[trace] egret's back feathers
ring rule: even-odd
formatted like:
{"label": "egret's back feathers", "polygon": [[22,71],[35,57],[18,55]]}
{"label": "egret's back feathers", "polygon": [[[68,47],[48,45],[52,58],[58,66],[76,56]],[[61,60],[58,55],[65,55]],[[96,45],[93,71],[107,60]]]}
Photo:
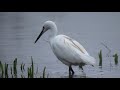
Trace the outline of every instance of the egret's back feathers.
{"label": "egret's back feathers", "polygon": [[51,46],[55,55],[57,56],[57,58],[63,62],[64,61],[68,63],[69,62],[71,63],[69,64],[75,65],[79,65],[80,63],[91,64],[93,65],[94,63],[94,58],[92,58],[84,48],[81,44],[76,41],[65,35],[57,35],[51,42]]}
{"label": "egret's back feathers", "polygon": [[88,53],[81,44],[76,41],[77,40],[72,39],[69,37],[65,35],[64,36],[65,38],[69,40],[72,44],[70,45],[72,45],[76,48],[80,50],[83,54],[90,55]]}

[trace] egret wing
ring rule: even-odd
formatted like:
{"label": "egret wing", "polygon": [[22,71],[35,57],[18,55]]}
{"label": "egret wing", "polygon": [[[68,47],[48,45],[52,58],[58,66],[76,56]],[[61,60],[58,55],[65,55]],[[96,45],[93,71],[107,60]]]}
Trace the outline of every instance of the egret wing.
{"label": "egret wing", "polygon": [[87,51],[85,49],[80,43],[75,40],[70,38],[71,37],[65,36],[64,35],[65,39],[70,40],[68,41],[72,43],[68,43],[70,44],[81,51],[83,54],[89,55]]}
{"label": "egret wing", "polygon": [[77,65],[81,63],[83,63],[90,64],[91,62],[92,60],[93,62],[92,58],[84,48],[82,45],[81,45],[76,41],[67,36],[63,35],[58,35],[51,43],[52,49],[54,53],[57,57],[58,59],[62,61],[62,62],[68,64],[66,65],[72,64]]}
{"label": "egret wing", "polygon": [[[95,65],[96,62],[94,58],[89,55],[87,51],[86,51],[82,45],[75,40],[70,38],[71,37],[65,36],[64,36],[67,44],[70,46],[72,46],[81,52],[81,54],[79,54],[82,61],[83,62],[87,64]],[[72,50],[73,50],[73,49],[72,48]],[[76,52],[77,52],[77,51],[76,50]]]}

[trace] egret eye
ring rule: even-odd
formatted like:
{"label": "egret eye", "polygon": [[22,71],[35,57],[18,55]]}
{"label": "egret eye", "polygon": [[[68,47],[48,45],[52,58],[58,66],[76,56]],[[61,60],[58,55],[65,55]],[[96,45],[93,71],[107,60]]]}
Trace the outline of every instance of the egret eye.
{"label": "egret eye", "polygon": [[43,27],[43,31],[45,29],[44,25]]}

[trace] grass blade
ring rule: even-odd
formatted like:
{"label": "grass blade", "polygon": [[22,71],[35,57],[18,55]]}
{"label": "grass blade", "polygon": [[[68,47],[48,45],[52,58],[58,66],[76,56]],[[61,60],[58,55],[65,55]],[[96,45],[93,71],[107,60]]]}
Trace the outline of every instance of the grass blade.
{"label": "grass blade", "polygon": [[13,79],[13,70],[11,66],[10,70],[11,68],[11,76]]}
{"label": "grass blade", "polygon": [[22,74],[23,72],[23,62],[20,67]]}
{"label": "grass blade", "polygon": [[16,57],[13,63],[13,67],[14,77],[17,78],[17,59]]}
{"label": "grass blade", "polygon": [[45,73],[46,67],[44,67],[43,72],[43,78],[45,78]]}
{"label": "grass blade", "polygon": [[5,78],[8,78],[8,64],[5,63]]}
{"label": "grass blade", "polygon": [[25,65],[24,63],[23,66],[23,71],[25,71],[25,67],[24,69]]}
{"label": "grass blade", "polygon": [[34,68],[33,59],[31,55],[31,63],[32,61],[31,70],[31,78],[34,78]]}
{"label": "grass blade", "polygon": [[113,54],[115,65],[118,65],[118,57],[117,52],[114,56]]}
{"label": "grass blade", "polygon": [[30,70],[28,66],[28,78],[30,78]]}
{"label": "grass blade", "polygon": [[98,53],[99,59],[99,66],[103,67],[102,66],[102,51],[101,49],[99,55]]}
{"label": "grass blade", "polygon": [[2,62],[0,60],[0,68],[2,72],[1,78],[5,77],[4,76],[4,70]]}

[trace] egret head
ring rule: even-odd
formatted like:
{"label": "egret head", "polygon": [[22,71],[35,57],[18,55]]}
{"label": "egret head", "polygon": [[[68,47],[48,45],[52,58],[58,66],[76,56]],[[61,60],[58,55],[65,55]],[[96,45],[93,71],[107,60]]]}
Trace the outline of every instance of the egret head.
{"label": "egret head", "polygon": [[46,31],[51,30],[52,31],[52,35],[55,35],[57,32],[57,28],[56,24],[52,21],[46,21],[43,26],[42,29],[41,33],[40,33],[35,42],[36,43],[39,39]]}

